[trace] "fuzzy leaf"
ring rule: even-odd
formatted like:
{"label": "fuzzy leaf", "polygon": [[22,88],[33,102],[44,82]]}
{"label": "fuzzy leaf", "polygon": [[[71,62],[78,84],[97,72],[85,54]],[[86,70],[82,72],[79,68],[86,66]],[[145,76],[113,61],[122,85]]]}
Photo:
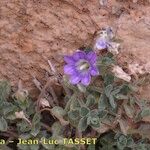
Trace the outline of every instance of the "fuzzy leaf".
{"label": "fuzzy leaf", "polygon": [[32,126],[32,128],[30,134],[34,136],[35,137],[39,134],[41,126],[41,124],[39,123],[37,124]]}
{"label": "fuzzy leaf", "polygon": [[106,74],[104,78],[104,85],[107,86],[111,84],[113,84],[114,80],[114,76],[111,74]]}
{"label": "fuzzy leaf", "polygon": [[62,116],[66,115],[66,112],[62,107],[56,106],[51,109],[53,113],[59,115],[57,116]]}
{"label": "fuzzy leaf", "polygon": [[29,105],[29,100],[27,99],[23,101],[20,101],[16,100],[15,102],[21,109],[22,110],[27,110],[25,109],[29,108],[30,104]]}
{"label": "fuzzy leaf", "polygon": [[100,120],[98,116],[93,117],[89,116],[91,117],[88,117],[87,121],[88,125],[90,125],[95,128],[99,128],[100,126]]}
{"label": "fuzzy leaf", "polygon": [[106,110],[104,109],[108,106],[107,101],[108,100],[106,96],[104,95],[106,94],[101,94],[98,104],[98,107],[99,111]]}
{"label": "fuzzy leaf", "polygon": [[[42,141],[41,144],[46,150],[55,150],[55,145],[53,144],[44,144]],[[47,139],[45,140],[49,140],[51,139]]]}
{"label": "fuzzy leaf", "polygon": [[113,89],[113,86],[111,84],[109,85],[105,88],[105,93],[107,97],[109,97]]}
{"label": "fuzzy leaf", "polygon": [[3,150],[12,150],[12,149],[5,145],[0,145],[0,149]]}
{"label": "fuzzy leaf", "polygon": [[101,134],[107,132],[110,128],[110,127],[106,125],[101,123],[99,128],[95,128],[93,127],[94,130]]}
{"label": "fuzzy leaf", "polygon": [[33,118],[32,121],[33,124],[35,125],[39,123],[41,119],[41,117],[40,113],[36,113]]}
{"label": "fuzzy leaf", "polygon": [[86,106],[89,107],[94,105],[96,101],[93,95],[88,95],[86,103]]}
{"label": "fuzzy leaf", "polygon": [[127,142],[127,138],[123,135],[122,135],[118,138],[117,142],[117,146],[119,149],[120,150],[124,150],[125,146],[126,148]]}
{"label": "fuzzy leaf", "polygon": [[85,131],[85,129],[86,129],[88,125],[87,124],[87,117],[82,117],[84,118],[81,118],[78,125],[78,129],[81,131]]}
{"label": "fuzzy leaf", "polygon": [[53,136],[57,135],[57,136],[61,134],[62,130],[62,126],[61,126],[60,122],[55,122],[52,126],[52,130]]}
{"label": "fuzzy leaf", "polygon": [[0,101],[4,101],[9,95],[11,90],[10,84],[6,81],[0,81]]}
{"label": "fuzzy leaf", "polygon": [[127,140],[127,145],[128,147],[132,147],[134,143],[134,140],[130,137],[128,137]]}
{"label": "fuzzy leaf", "polygon": [[88,146],[87,150],[95,150],[95,146],[96,145],[92,144]]}
{"label": "fuzzy leaf", "polygon": [[17,144],[17,146],[19,149],[20,150],[30,150],[30,146],[29,145],[21,144]]}
{"label": "fuzzy leaf", "polygon": [[118,106],[117,105],[116,103],[113,95],[110,95],[109,98],[109,102],[112,108],[114,109]]}
{"label": "fuzzy leaf", "polygon": [[30,144],[29,148],[30,146],[30,150],[39,150],[39,145],[37,144]]}
{"label": "fuzzy leaf", "polygon": [[73,110],[71,109],[76,109],[80,108],[80,105],[76,97],[73,97],[73,98],[70,105],[70,109]]}
{"label": "fuzzy leaf", "polygon": [[130,118],[133,118],[134,114],[134,110],[129,106],[126,104],[123,105],[123,106],[127,116]]}
{"label": "fuzzy leaf", "polygon": [[77,110],[72,110],[68,112],[68,115],[70,119],[75,120],[79,118],[79,111]]}
{"label": "fuzzy leaf", "polygon": [[100,119],[102,119],[106,117],[107,116],[107,112],[105,111],[99,111],[99,114],[98,115]]}
{"label": "fuzzy leaf", "polygon": [[24,133],[20,135],[19,138],[27,140],[25,139],[31,139],[32,135],[29,133]]}
{"label": "fuzzy leaf", "polygon": [[86,116],[89,112],[90,111],[89,108],[85,107],[81,107],[80,112],[81,117],[82,117]]}
{"label": "fuzzy leaf", "polygon": [[148,122],[150,122],[150,109],[149,108],[145,108],[145,110],[144,108],[140,114],[140,118],[141,117],[143,121]]}
{"label": "fuzzy leaf", "polygon": [[101,64],[104,65],[108,66],[114,63],[114,59],[106,56],[101,59]]}
{"label": "fuzzy leaf", "polygon": [[9,114],[7,113],[15,112],[16,109],[17,111],[17,107],[14,105],[10,103],[6,102],[5,102],[3,106],[2,110],[4,114],[5,115]]}
{"label": "fuzzy leaf", "polygon": [[146,108],[142,110],[141,115],[142,118],[146,116],[150,116],[150,108]]}
{"label": "fuzzy leaf", "polygon": [[22,132],[27,132],[31,130],[31,126],[25,121],[23,120],[17,124],[18,131],[19,130]]}
{"label": "fuzzy leaf", "polygon": [[0,119],[0,131],[7,131],[8,125],[6,120],[2,117]]}
{"label": "fuzzy leaf", "polygon": [[116,86],[118,87],[114,87],[113,91],[110,93],[115,96],[116,95],[119,93],[122,87],[123,86]]}
{"label": "fuzzy leaf", "polygon": [[15,112],[18,111],[18,107],[10,103],[6,102],[3,104],[3,105],[2,109],[1,109],[3,113],[3,115],[4,115],[6,119],[12,120],[16,119]]}

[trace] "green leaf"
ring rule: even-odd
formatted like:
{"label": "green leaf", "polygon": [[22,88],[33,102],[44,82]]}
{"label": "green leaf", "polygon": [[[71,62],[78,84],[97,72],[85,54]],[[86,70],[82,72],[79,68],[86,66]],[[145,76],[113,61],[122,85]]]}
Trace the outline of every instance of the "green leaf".
{"label": "green leaf", "polygon": [[136,150],[149,150],[150,148],[150,144],[147,144],[142,143],[138,144],[135,146]]}
{"label": "green leaf", "polygon": [[130,118],[133,118],[134,114],[134,110],[129,106],[126,104],[123,105],[123,106],[127,116]]}
{"label": "green leaf", "polygon": [[95,146],[96,145],[92,144],[88,146],[87,150],[95,150]]}
{"label": "green leaf", "polygon": [[109,102],[112,108],[114,109],[118,106],[117,105],[116,103],[113,95],[110,95],[109,98]]}
{"label": "green leaf", "polygon": [[111,84],[109,85],[105,88],[105,93],[107,97],[109,97],[113,89],[113,86]]}
{"label": "green leaf", "polygon": [[124,95],[126,95],[132,91],[130,87],[131,86],[127,84],[123,84],[122,86],[121,84],[121,88],[120,93]]}
{"label": "green leaf", "polygon": [[93,117],[89,116],[91,117],[88,117],[87,122],[88,125],[90,125],[95,128],[99,128],[100,126],[100,120],[98,116]]}
{"label": "green leaf", "polygon": [[86,105],[88,107],[93,106],[96,102],[96,101],[93,95],[89,94],[87,98]]}
{"label": "green leaf", "polygon": [[104,65],[108,66],[114,63],[114,59],[106,56],[106,57],[104,56],[103,58],[102,56],[101,63],[103,65]]}
{"label": "green leaf", "polygon": [[114,134],[111,132],[109,132],[103,135],[101,135],[100,140],[97,141],[97,144],[101,145],[100,146],[98,150],[119,150],[117,148],[113,148],[114,145],[115,147],[116,142],[115,144],[116,141],[114,139]]}
{"label": "green leaf", "polygon": [[104,95],[106,94],[101,94],[98,104],[98,107],[99,111],[105,110],[108,105],[108,101],[107,103],[108,98]]}
{"label": "green leaf", "polygon": [[0,145],[0,149],[3,150],[12,150],[12,149],[5,145]]}
{"label": "green leaf", "polygon": [[6,120],[2,117],[0,119],[0,131],[7,131],[8,125]]}
{"label": "green leaf", "polygon": [[29,145],[21,144],[17,144],[17,146],[19,149],[20,150],[30,150],[30,146]]}
{"label": "green leaf", "polygon": [[54,124],[53,122],[52,129],[53,136],[55,136],[58,135],[56,136],[61,135],[62,131],[62,127],[60,123],[61,122],[55,122]]}
{"label": "green leaf", "polygon": [[8,115],[6,114],[11,113],[14,112],[16,110],[17,112],[17,107],[14,105],[10,103],[6,102],[3,104],[3,106],[2,110],[4,115]]}
{"label": "green leaf", "polygon": [[27,99],[23,101],[15,100],[16,105],[17,105],[22,109],[20,110],[25,110],[30,106],[29,101],[28,99]]}
{"label": "green leaf", "polygon": [[[46,150],[55,150],[55,145],[53,144],[44,144],[42,141],[41,144]],[[45,140],[49,140],[51,139],[47,139]]]}
{"label": "green leaf", "polygon": [[98,116],[99,112],[98,109],[94,109],[90,111],[89,116],[93,117]]}
{"label": "green leaf", "polygon": [[20,135],[19,138],[27,140],[27,139],[31,139],[32,135],[29,133],[24,133]]}
{"label": "green leaf", "polygon": [[131,84],[129,84],[128,87],[130,91],[137,92],[138,90],[139,89],[135,86]]}
{"label": "green leaf", "polygon": [[115,96],[115,95],[119,93],[122,87],[123,86],[116,86],[118,87],[114,87],[113,91],[110,93]]}
{"label": "green leaf", "polygon": [[122,135],[118,138],[117,143],[117,147],[121,150],[122,150],[126,147],[127,143],[127,138],[123,135]]}
{"label": "green leaf", "polygon": [[32,120],[32,124],[35,125],[39,123],[41,119],[41,114],[40,113],[36,113],[33,118]]}
{"label": "green leaf", "polygon": [[3,101],[9,96],[11,89],[9,82],[5,81],[0,81],[0,101],[2,102]]}
{"label": "green leaf", "polygon": [[41,127],[41,123],[39,123],[37,124],[32,126],[32,128],[30,134],[34,136],[35,137],[39,134]]}
{"label": "green leaf", "polygon": [[113,84],[114,80],[114,76],[111,74],[106,74],[104,78],[104,85],[107,86],[111,84]]}
{"label": "green leaf", "polygon": [[28,124],[30,123],[28,123],[24,120],[20,121],[22,122],[17,123],[18,130],[22,132],[27,132],[31,130],[31,126]]}
{"label": "green leaf", "polygon": [[83,117],[87,115],[88,115],[88,114],[90,111],[90,109],[86,107],[81,107],[80,112],[81,117]]}
{"label": "green leaf", "polygon": [[31,150],[39,150],[39,145],[37,144],[31,144],[29,145],[30,149]]}
{"label": "green leaf", "polygon": [[12,120],[16,119],[15,112],[19,111],[18,110],[18,107],[8,102],[4,102],[3,104],[3,108],[2,106],[1,110],[6,119]]}
{"label": "green leaf", "polygon": [[68,112],[68,115],[70,119],[75,120],[79,119],[79,110],[72,110]]}
{"label": "green leaf", "polygon": [[97,109],[95,109],[91,111],[90,112],[87,119],[87,124],[92,126],[92,127],[96,128],[100,127],[100,122],[99,113]]}
{"label": "green leaf", "polygon": [[128,137],[127,140],[127,145],[128,147],[132,147],[134,144],[134,139],[133,141],[132,137]]}
{"label": "green leaf", "polygon": [[91,85],[87,87],[87,91],[92,94],[89,95],[93,95],[95,93],[99,94],[103,92],[103,88],[102,87],[93,85],[94,86]]}
{"label": "green leaf", "polygon": [[140,114],[140,115],[142,118],[148,116],[150,116],[150,108],[146,108],[142,110]]}
{"label": "green leaf", "polygon": [[105,111],[99,111],[99,114],[98,115],[100,119],[104,119],[107,115],[108,113]]}
{"label": "green leaf", "polygon": [[59,115],[57,116],[62,116],[66,115],[66,112],[62,107],[56,106],[51,109],[52,111],[52,113]]}
{"label": "green leaf", "polygon": [[80,105],[78,100],[76,96],[72,96],[71,98],[72,100],[70,104],[70,109],[72,110],[80,108]]}
{"label": "green leaf", "polygon": [[84,118],[81,118],[78,125],[78,129],[81,131],[85,131],[85,129],[86,129],[88,125],[87,124],[87,117],[82,117]]}

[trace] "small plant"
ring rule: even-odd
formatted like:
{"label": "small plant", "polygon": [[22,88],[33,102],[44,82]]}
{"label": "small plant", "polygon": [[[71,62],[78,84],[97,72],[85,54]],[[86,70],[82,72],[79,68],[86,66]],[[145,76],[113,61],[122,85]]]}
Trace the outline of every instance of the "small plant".
{"label": "small plant", "polygon": [[[44,87],[35,77],[34,82],[40,91],[40,95],[36,101],[31,100],[27,91],[22,86],[20,81],[17,92],[12,92],[10,85],[7,81],[0,81],[0,130],[1,137],[5,139],[4,144],[0,146],[1,149],[9,149],[16,146],[19,150],[61,150],[59,149],[67,150],[71,149],[76,150],[82,149],[93,150],[116,150],[114,149],[123,150],[129,149],[138,150],[148,150],[150,146],[149,142],[150,138],[149,130],[150,128],[149,120],[150,112],[150,104],[148,100],[140,100],[136,95],[139,85],[139,83],[119,66],[116,59],[116,54],[119,53],[119,45],[111,28],[106,28],[101,31],[95,43],[94,48],[78,50],[72,55],[63,57],[66,63],[64,67],[64,76],[60,75],[50,61],[49,62],[52,73]],[[95,138],[97,139],[95,143],[88,145],[84,138]],[[82,144],[78,140],[83,138],[85,140]],[[11,145],[9,141],[13,141]]]}
{"label": "small plant", "polygon": [[86,86],[90,84],[91,78],[91,76],[95,76],[99,74],[96,64],[96,60],[97,58],[96,53],[92,52],[92,51],[88,53],[81,51],[77,51],[77,52],[72,55],[74,56],[65,56],[65,61],[69,64],[65,65],[64,70],[65,74],[67,74],[71,76],[70,79],[71,84],[78,84],[81,80],[81,84],[86,85]]}

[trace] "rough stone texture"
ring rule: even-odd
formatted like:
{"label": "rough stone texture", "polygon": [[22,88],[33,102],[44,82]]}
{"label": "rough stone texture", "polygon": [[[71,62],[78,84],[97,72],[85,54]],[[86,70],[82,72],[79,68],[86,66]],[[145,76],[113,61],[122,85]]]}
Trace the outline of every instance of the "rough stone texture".
{"label": "rough stone texture", "polygon": [[[46,71],[49,70],[47,60],[50,59],[56,64],[56,67],[62,69],[62,64],[63,62],[62,57],[64,54],[72,52],[79,47],[89,45],[93,39],[94,35],[101,27],[112,26],[116,29],[118,37],[123,40],[121,52],[118,57],[121,63],[128,62],[134,62],[145,63],[149,61],[150,55],[150,47],[149,43],[150,39],[150,9],[149,2],[145,0],[134,3],[130,0],[126,1],[122,1],[108,0],[107,7],[100,5],[99,0],[1,0],[0,3],[0,79],[9,79],[14,87],[20,78],[23,82],[24,86],[31,91],[35,89],[35,88],[32,82],[32,77],[36,76],[39,80],[44,81]],[[150,97],[150,95],[146,95],[146,97]]]}

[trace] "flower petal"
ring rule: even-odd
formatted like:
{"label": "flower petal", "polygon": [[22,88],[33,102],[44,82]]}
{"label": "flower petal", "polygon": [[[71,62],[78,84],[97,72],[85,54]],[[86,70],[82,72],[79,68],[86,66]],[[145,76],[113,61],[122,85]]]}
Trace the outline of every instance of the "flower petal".
{"label": "flower petal", "polygon": [[87,54],[87,59],[92,63],[96,62],[96,59],[97,57],[95,52],[92,51]]}
{"label": "flower petal", "polygon": [[97,49],[103,49],[107,48],[107,41],[104,39],[101,38],[97,40],[96,45],[95,45]]}
{"label": "flower petal", "polygon": [[86,55],[86,53],[82,51],[77,51],[79,52],[75,52],[73,55],[73,59],[77,60],[82,59],[84,59]]}
{"label": "flower petal", "polygon": [[86,74],[88,75],[83,76],[81,80],[81,83],[86,86],[90,84],[91,78],[90,74]]}
{"label": "flower petal", "polygon": [[73,64],[75,61],[72,56],[64,56],[64,59],[66,63]]}
{"label": "flower petal", "polygon": [[74,66],[70,65],[65,65],[64,68],[64,73],[69,75],[74,74],[75,71]]}
{"label": "flower petal", "polygon": [[92,76],[96,76],[99,75],[99,72],[97,68],[96,67],[92,67],[90,71],[90,73]]}
{"label": "flower petal", "polygon": [[78,84],[81,79],[80,78],[78,75],[75,75],[71,76],[70,80],[71,84]]}

